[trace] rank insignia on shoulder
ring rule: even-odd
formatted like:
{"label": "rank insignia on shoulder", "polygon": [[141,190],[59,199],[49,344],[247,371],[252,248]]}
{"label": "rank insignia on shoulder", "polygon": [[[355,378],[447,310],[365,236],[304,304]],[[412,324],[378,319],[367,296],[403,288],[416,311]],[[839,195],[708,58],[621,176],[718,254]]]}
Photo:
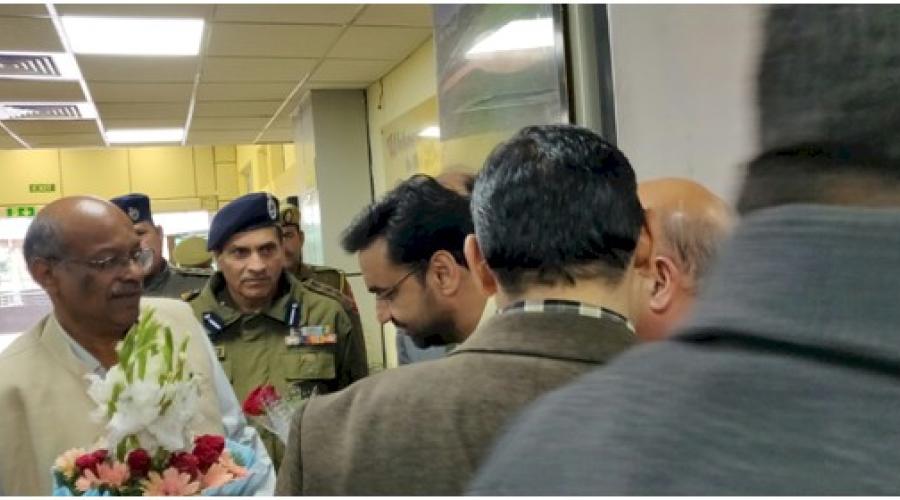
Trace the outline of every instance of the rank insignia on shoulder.
{"label": "rank insignia on shoulder", "polygon": [[325,345],[336,344],[338,338],[329,325],[314,325],[291,329],[291,333],[284,339],[287,346],[294,346]]}

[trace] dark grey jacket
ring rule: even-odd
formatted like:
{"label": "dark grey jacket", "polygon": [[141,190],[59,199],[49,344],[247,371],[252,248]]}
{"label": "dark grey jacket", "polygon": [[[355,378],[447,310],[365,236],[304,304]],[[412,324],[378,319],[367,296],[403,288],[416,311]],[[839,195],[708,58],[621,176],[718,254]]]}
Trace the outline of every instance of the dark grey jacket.
{"label": "dark grey jacket", "polygon": [[568,313],[550,312],[516,312],[494,316],[446,358],[403,366],[363,379],[338,393],[311,399],[293,424],[287,451],[278,475],[277,495],[461,495],[500,428],[510,416],[539,395],[564,384],[624,350],[634,342],[634,334],[620,322]]}
{"label": "dark grey jacket", "polygon": [[674,340],[635,348],[613,362],[535,403],[501,440],[470,490],[474,494],[589,495],[857,495],[900,495],[900,210],[857,209],[802,205],[763,210],[746,218],[725,250],[686,329]]}

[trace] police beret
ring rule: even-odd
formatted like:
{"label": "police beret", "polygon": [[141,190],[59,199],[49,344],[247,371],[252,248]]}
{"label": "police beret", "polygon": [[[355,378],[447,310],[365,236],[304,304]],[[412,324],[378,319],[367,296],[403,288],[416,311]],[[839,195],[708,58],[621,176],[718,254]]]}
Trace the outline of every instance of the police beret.
{"label": "police beret", "polygon": [[257,192],[242,196],[232,201],[220,209],[211,222],[207,247],[211,252],[220,250],[227,240],[237,233],[269,226],[277,225],[278,218],[278,201],[269,194],[264,192]]}
{"label": "police beret", "polygon": [[207,245],[206,239],[197,236],[193,236],[183,240],[177,244],[174,250],[174,259],[178,266],[192,268],[203,267],[207,267],[212,259],[212,254],[206,249]]}
{"label": "police beret", "polygon": [[299,208],[291,204],[285,203],[283,207],[280,212],[279,220],[280,224],[285,225],[294,225],[299,227],[300,219],[300,212]]}
{"label": "police beret", "polygon": [[132,193],[111,199],[110,201],[121,209],[130,219],[133,223],[137,223],[146,221],[152,223],[153,221],[150,205],[150,200],[148,196],[140,193]]}

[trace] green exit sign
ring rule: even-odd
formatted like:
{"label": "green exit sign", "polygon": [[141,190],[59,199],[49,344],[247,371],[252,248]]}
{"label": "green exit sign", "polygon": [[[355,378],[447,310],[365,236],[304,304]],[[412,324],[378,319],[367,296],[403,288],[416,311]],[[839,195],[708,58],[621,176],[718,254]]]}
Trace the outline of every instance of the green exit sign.
{"label": "green exit sign", "polygon": [[55,183],[45,183],[43,184],[29,184],[29,193],[48,193],[55,192]]}
{"label": "green exit sign", "polygon": [[6,207],[6,217],[34,217],[36,213],[36,208],[33,206],[18,206],[14,207]]}

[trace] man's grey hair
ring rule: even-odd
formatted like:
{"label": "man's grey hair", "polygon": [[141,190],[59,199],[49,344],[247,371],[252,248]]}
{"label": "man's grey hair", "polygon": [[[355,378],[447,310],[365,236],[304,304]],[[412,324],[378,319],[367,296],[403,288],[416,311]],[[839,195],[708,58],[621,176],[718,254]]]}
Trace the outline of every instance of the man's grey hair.
{"label": "man's grey hair", "polygon": [[28,228],[26,234],[23,246],[24,259],[29,266],[35,259],[56,260],[62,259],[65,255],[63,238],[62,233],[56,221],[49,217],[42,217],[38,216],[33,221]]}
{"label": "man's grey hair", "polygon": [[729,226],[726,222],[718,218],[709,216],[689,216],[680,210],[665,214],[662,218],[661,225],[666,248],[688,276],[693,280],[692,287],[696,292],[702,288],[704,279],[715,261],[720,245],[728,234]]}

